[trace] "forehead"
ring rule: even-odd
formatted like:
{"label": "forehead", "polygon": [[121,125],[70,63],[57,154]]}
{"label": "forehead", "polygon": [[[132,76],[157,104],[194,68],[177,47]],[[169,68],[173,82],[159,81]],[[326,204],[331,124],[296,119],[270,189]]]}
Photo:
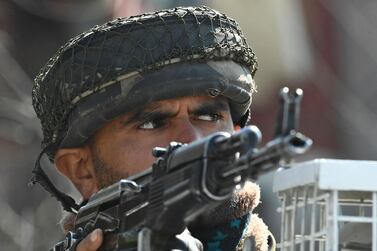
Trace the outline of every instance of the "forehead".
{"label": "forehead", "polygon": [[168,99],[149,103],[141,107],[135,109],[130,112],[131,113],[142,110],[161,109],[166,109],[173,108],[179,106],[183,106],[189,108],[193,108],[204,105],[208,105],[217,104],[221,106],[229,107],[227,99],[222,97],[197,96],[191,96],[187,97],[184,97]]}
{"label": "forehead", "polygon": [[181,110],[186,110],[190,113],[194,113],[202,109],[210,108],[224,111],[225,110],[229,110],[229,106],[227,98],[222,97],[196,96],[190,96],[186,97],[182,97],[169,99],[158,101],[151,102],[127,112],[112,121],[124,121],[131,118],[135,116],[138,117],[143,116],[144,112],[153,111],[163,111],[175,113],[179,112]]}

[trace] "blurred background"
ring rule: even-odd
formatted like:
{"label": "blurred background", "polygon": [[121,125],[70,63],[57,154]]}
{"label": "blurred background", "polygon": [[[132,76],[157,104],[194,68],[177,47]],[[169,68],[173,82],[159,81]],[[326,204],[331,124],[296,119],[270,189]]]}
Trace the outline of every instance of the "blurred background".
{"label": "blurred background", "polygon": [[[316,158],[377,159],[377,98],[377,31],[377,2],[372,0],[273,0],[269,1],[253,0],[207,0],[193,0],[189,1],[165,0],[0,0],[0,236],[1,250],[46,250],[63,237],[58,223],[61,216],[61,206],[38,186],[28,187],[32,167],[40,150],[41,130],[31,105],[31,89],[33,78],[54,52],[71,37],[97,24],[103,23],[116,17],[128,16],[175,6],[207,5],[227,14],[239,22],[258,58],[259,66],[256,76],[258,88],[252,107],[252,122],[262,130],[265,142],[272,138],[278,106],[278,91],[284,86],[304,89],[300,130],[314,140],[314,148],[300,160]],[[272,192],[272,175],[268,174],[259,179],[262,189],[262,203],[257,210],[270,227],[275,236],[279,238],[280,220],[276,211],[279,201]],[[41,164],[61,189],[79,198],[77,193],[55,170],[44,158]]]}

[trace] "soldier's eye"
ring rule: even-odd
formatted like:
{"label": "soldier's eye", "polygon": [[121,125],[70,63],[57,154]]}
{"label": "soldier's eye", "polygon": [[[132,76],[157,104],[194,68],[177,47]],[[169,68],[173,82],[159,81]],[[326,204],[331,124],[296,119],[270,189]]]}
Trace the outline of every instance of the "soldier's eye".
{"label": "soldier's eye", "polygon": [[220,120],[224,117],[221,114],[213,113],[209,114],[205,114],[199,115],[197,117],[198,120],[209,121],[211,122]]}
{"label": "soldier's eye", "polygon": [[165,125],[166,121],[163,119],[155,119],[157,120],[152,120],[146,121],[139,125],[138,127],[139,129],[148,130],[156,129],[161,127]]}

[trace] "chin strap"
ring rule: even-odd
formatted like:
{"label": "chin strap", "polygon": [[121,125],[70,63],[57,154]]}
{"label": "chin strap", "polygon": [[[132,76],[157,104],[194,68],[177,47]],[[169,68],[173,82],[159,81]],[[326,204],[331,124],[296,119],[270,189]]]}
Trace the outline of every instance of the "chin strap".
{"label": "chin strap", "polygon": [[42,150],[37,159],[35,163],[35,165],[32,171],[32,176],[29,183],[29,186],[32,186],[38,183],[49,193],[58,200],[61,204],[64,210],[68,212],[77,213],[80,207],[75,201],[73,198],[64,193],[57,189],[47,175],[43,170],[40,162],[43,155],[48,150],[49,146],[47,146]]}

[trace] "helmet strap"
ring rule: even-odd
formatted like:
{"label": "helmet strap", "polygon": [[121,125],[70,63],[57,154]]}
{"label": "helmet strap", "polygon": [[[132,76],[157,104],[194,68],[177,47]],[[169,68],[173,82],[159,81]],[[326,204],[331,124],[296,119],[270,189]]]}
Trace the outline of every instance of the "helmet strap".
{"label": "helmet strap", "polygon": [[49,193],[59,201],[65,211],[73,213],[77,213],[77,212],[80,207],[75,201],[73,198],[64,193],[57,189],[50,179],[44,171],[41,166],[40,162],[42,157],[44,153],[46,153],[51,145],[48,145],[42,150],[37,159],[35,163],[35,165],[32,171],[32,176],[29,183],[29,186],[32,186],[38,183]]}

